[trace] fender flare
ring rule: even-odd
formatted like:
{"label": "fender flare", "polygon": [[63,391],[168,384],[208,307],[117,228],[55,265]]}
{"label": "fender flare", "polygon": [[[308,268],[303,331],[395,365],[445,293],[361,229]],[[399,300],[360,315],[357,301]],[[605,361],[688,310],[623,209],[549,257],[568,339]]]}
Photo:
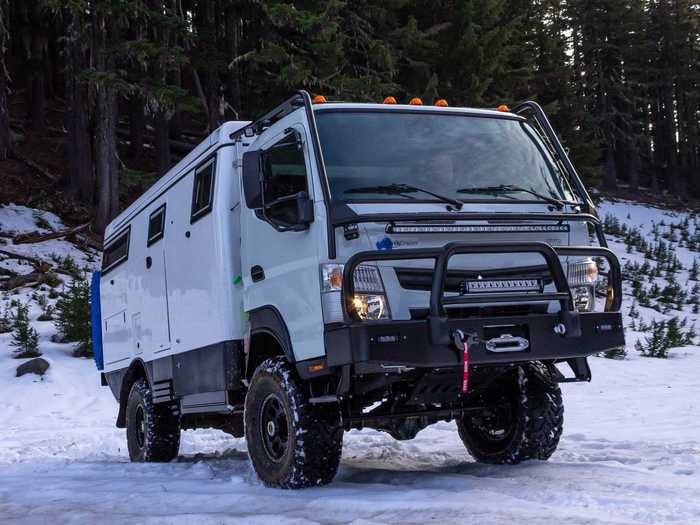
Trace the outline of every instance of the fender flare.
{"label": "fender flare", "polygon": [[256,334],[267,334],[273,337],[282,349],[286,358],[290,364],[294,364],[296,361],[288,329],[281,314],[278,309],[270,305],[260,307],[249,312],[250,334],[251,341]]}
{"label": "fender flare", "polygon": [[116,426],[119,428],[125,428],[126,424],[126,410],[129,394],[132,386],[135,381],[141,378],[145,378],[150,388],[152,388],[152,380],[149,368],[145,362],[140,358],[135,358],[130,364],[121,378],[120,392],[119,397],[119,411],[117,417]]}

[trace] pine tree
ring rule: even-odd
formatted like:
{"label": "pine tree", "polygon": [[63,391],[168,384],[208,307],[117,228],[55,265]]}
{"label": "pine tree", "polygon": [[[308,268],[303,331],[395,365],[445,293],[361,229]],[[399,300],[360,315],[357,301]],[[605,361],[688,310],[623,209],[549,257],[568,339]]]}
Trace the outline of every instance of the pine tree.
{"label": "pine tree", "polygon": [[666,331],[666,342],[669,348],[677,347],[683,345],[685,340],[677,317],[673,317],[667,322]]}
{"label": "pine tree", "polygon": [[5,307],[3,310],[3,314],[0,318],[0,334],[5,333],[12,331],[13,325],[13,320],[9,308]]}
{"label": "pine tree", "polygon": [[668,355],[669,346],[665,337],[666,327],[666,321],[660,321],[652,320],[652,324],[650,328],[651,332],[651,337],[645,338],[644,344],[639,340],[636,342],[635,347],[643,356],[649,357],[666,358]]}
{"label": "pine tree", "polygon": [[505,0],[460,0],[456,2],[443,0],[439,2],[427,2],[428,9],[441,15],[440,22],[448,23],[447,27],[435,35],[437,46],[433,59],[433,67],[437,78],[440,93],[454,105],[490,105],[511,100],[518,85],[524,85],[529,75],[526,67],[520,67],[517,58],[522,51],[519,46],[522,17],[513,17]]}
{"label": "pine tree", "polygon": [[14,358],[32,358],[42,355],[38,348],[38,335],[35,329],[31,326],[28,316],[28,307],[24,305],[18,305],[14,318],[12,334],[12,338],[10,345],[15,348]]}
{"label": "pine tree", "polygon": [[54,308],[54,322],[63,341],[79,343],[74,352],[75,357],[92,357],[91,325],[90,314],[90,292],[88,282],[76,278],[61,295]]}
{"label": "pine tree", "polygon": [[601,156],[601,165],[604,175],[604,185],[612,190],[617,187],[619,169],[627,158],[633,157],[635,163],[637,154],[634,131],[640,127],[636,121],[634,98],[635,88],[633,71],[628,68],[633,63],[639,40],[639,28],[641,13],[638,2],[622,0],[569,0],[568,7],[573,29],[573,56],[577,82],[579,86],[578,119],[583,132],[598,145]]}

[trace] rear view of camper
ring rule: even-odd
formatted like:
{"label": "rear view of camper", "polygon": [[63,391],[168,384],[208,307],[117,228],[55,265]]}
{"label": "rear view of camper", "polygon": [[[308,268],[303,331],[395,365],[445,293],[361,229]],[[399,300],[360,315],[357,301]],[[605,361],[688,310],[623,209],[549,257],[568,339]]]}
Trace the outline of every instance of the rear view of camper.
{"label": "rear view of camper", "polygon": [[298,488],[329,483],[339,467],[344,430],[373,428],[405,441],[437,421],[454,421],[468,452],[478,461],[498,464],[550,458],[563,429],[563,405],[559,382],[592,380],[586,357],[623,345],[620,265],[607,246],[595,208],[542,110],[534,103],[492,110],[423,105],[331,103],[301,91],[254,122],[226,122],[108,225],[101,271],[93,279],[93,331],[98,367],[119,405],[116,426],[124,428],[132,461],[170,461],[178,455],[181,429],[216,428],[245,439],[255,472],[269,487]]}

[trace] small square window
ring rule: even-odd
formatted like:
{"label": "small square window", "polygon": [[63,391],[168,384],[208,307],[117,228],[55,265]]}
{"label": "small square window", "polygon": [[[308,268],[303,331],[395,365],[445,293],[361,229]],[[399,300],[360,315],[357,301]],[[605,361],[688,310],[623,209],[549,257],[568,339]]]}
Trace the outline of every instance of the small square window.
{"label": "small square window", "polygon": [[166,205],[164,204],[149,215],[148,229],[147,246],[150,246],[160,240],[164,235],[165,219]]}
{"label": "small square window", "polygon": [[130,236],[130,227],[129,227],[106,246],[103,253],[102,266],[102,273],[103,275],[110,271],[128,259],[129,244]]}
{"label": "small square window", "polygon": [[194,177],[191,217],[191,223],[208,214],[212,208],[214,177],[216,164],[214,158],[206,164],[196,170]]}

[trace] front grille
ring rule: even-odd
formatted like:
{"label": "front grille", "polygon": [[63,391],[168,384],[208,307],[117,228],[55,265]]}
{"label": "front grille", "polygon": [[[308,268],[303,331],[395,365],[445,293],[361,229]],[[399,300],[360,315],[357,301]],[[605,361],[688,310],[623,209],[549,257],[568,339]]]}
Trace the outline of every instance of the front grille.
{"label": "front grille", "polygon": [[[549,270],[545,264],[536,266],[522,267],[508,269],[472,270],[448,270],[445,282],[445,291],[458,293],[462,292],[462,286],[465,281],[481,278],[486,279],[539,279],[544,286],[552,282]],[[399,282],[403,289],[412,290],[431,291],[434,269],[396,267],[395,271]]]}

